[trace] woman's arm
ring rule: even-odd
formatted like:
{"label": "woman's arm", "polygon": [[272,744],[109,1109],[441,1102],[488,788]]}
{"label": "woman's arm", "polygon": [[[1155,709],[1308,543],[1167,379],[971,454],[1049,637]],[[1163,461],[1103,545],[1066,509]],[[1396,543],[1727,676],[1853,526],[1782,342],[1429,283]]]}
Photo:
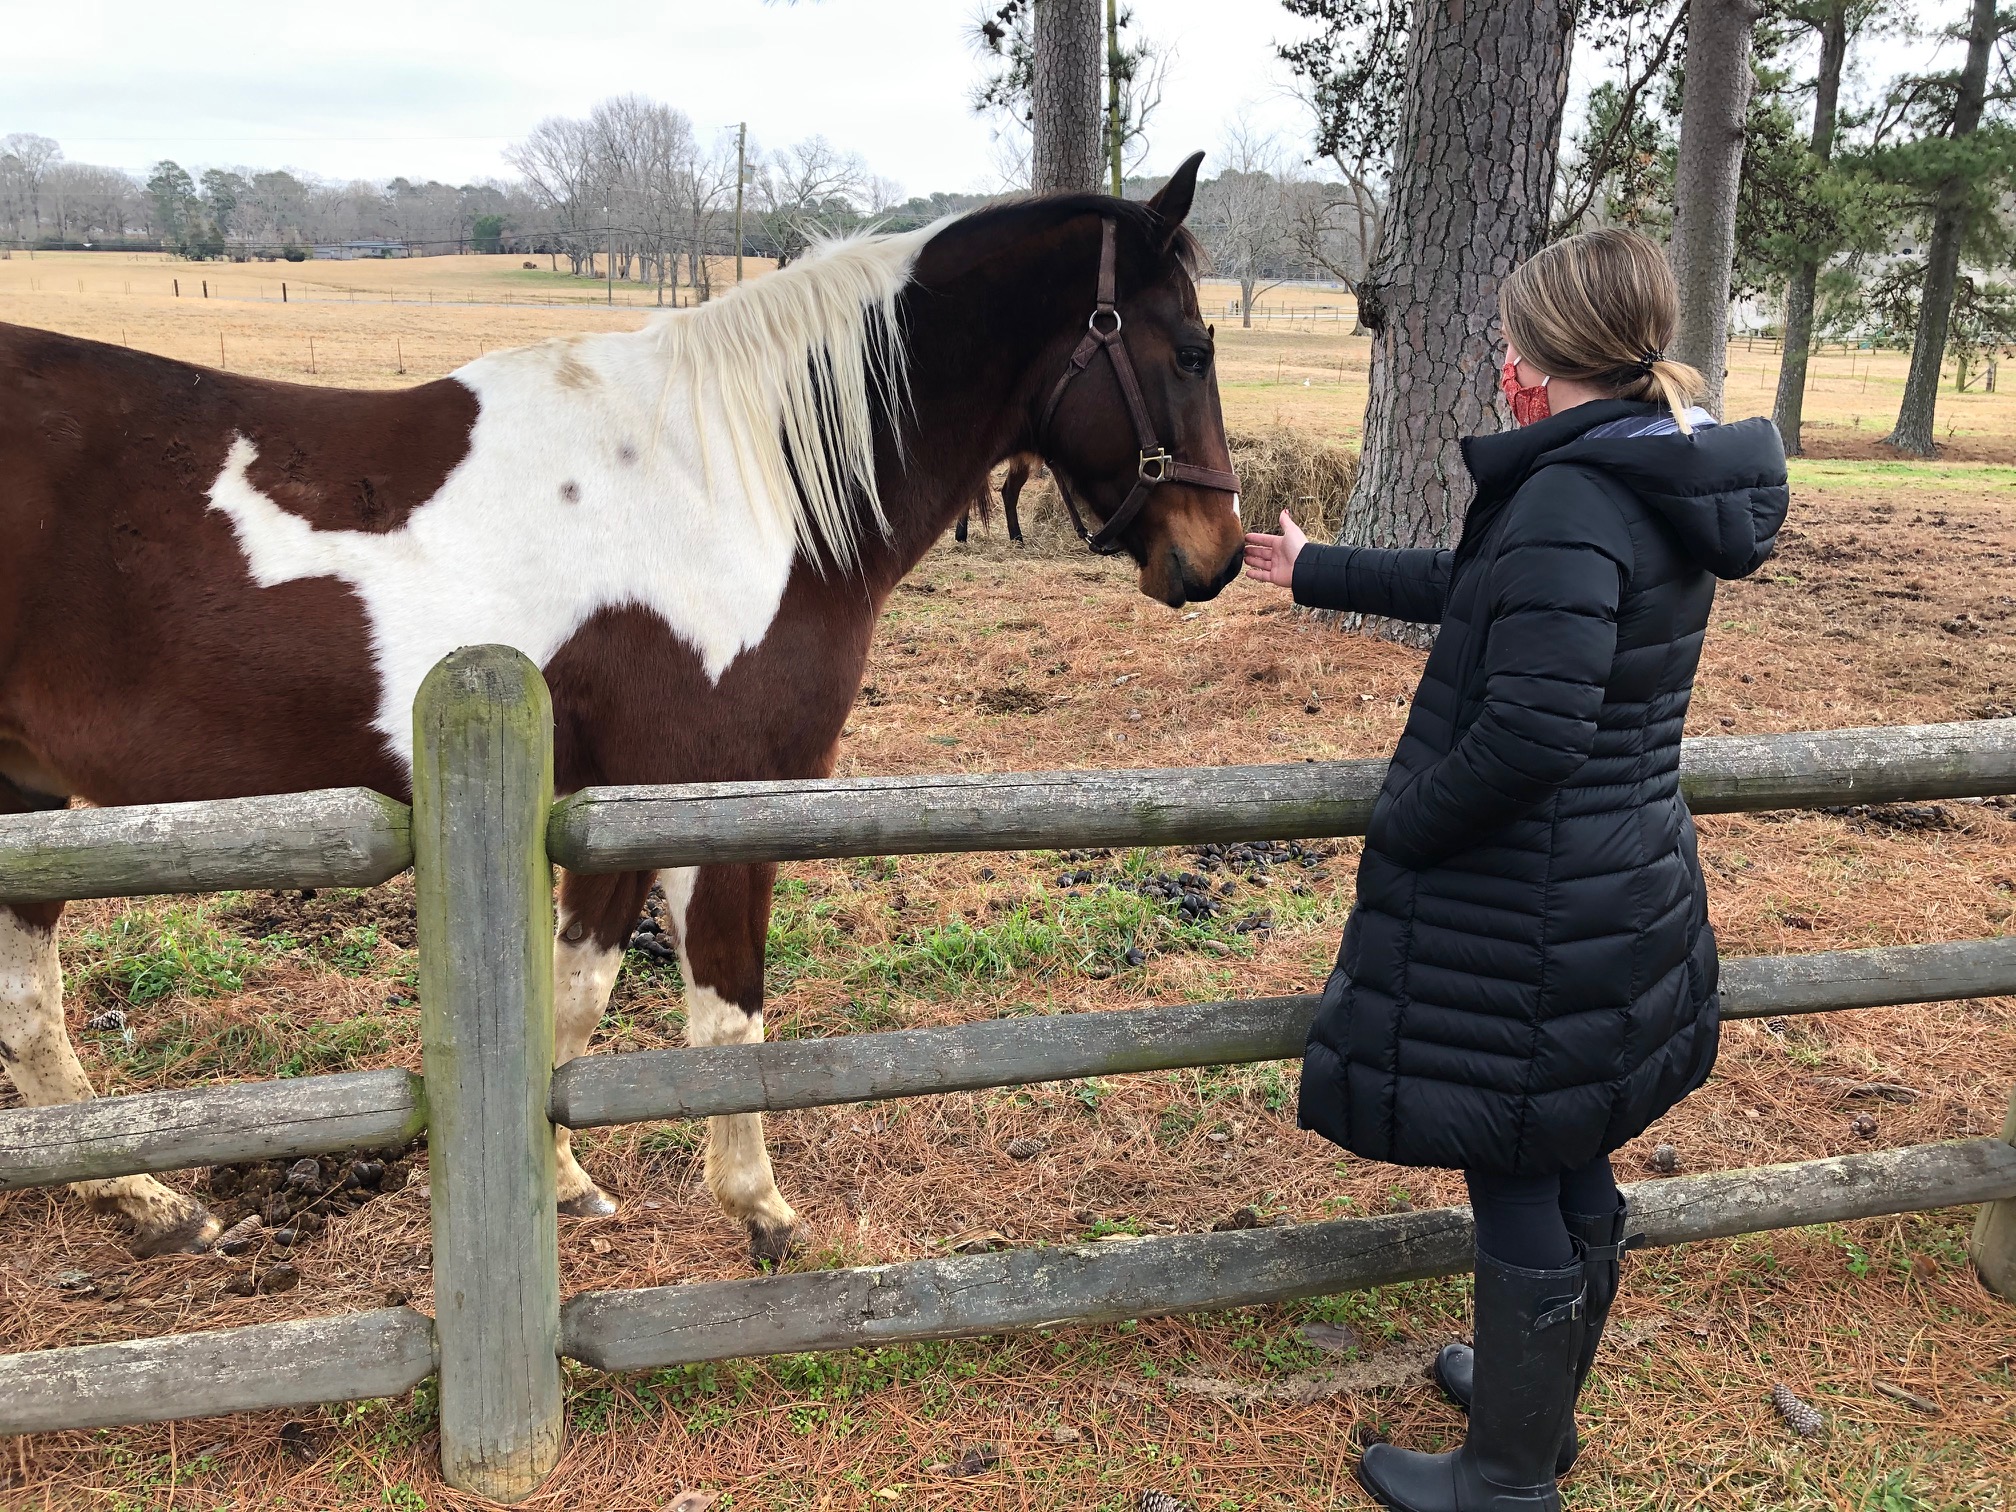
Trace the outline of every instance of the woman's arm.
{"label": "woman's arm", "polygon": [[1571,778],[1590,756],[1615,649],[1617,608],[1630,558],[1627,539],[1536,539],[1508,544],[1493,564],[1493,597],[1485,653],[1485,705],[1448,754],[1427,768],[1373,815],[1367,842],[1405,866],[1422,869],[1483,842],[1494,832],[1528,813]]}
{"label": "woman's arm", "polygon": [[1306,607],[1371,614],[1423,623],[1439,623],[1446,598],[1452,552],[1427,550],[1389,550],[1311,545],[1285,510],[1281,513],[1282,534],[1248,533],[1245,556],[1248,577],[1291,589],[1296,602]]}
{"label": "woman's arm", "polygon": [[1426,624],[1441,622],[1454,552],[1446,550],[1372,548],[1310,545],[1297,558],[1292,578],[1294,601],[1307,607],[1355,612]]}

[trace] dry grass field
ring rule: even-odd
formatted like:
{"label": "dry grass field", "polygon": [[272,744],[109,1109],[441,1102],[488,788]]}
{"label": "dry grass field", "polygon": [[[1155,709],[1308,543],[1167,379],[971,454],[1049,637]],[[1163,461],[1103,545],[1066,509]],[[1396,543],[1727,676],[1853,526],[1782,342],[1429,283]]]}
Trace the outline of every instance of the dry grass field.
{"label": "dry grass field", "polygon": [[[690,1489],[739,1512],[916,1508],[1131,1512],[1153,1488],[1199,1512],[1367,1506],[1349,1475],[1361,1424],[1410,1444],[1450,1443],[1462,1425],[1421,1374],[1435,1346],[1462,1331],[1468,1283],[1454,1279],[1214,1316],[620,1376],[571,1370],[569,1456],[537,1506],[659,1510]],[[1635,1255],[1583,1424],[1588,1449],[1566,1490],[1572,1509],[1792,1508],[1807,1512],[2010,1512],[2016,1500],[2016,1309],[1978,1286],[1961,1248],[1972,1213],[1954,1211],[1753,1236]],[[1138,597],[1121,565],[1087,558],[1038,507],[1026,550],[990,534],[935,550],[891,605],[842,749],[843,773],[1202,764],[1384,754],[1404,722],[1419,655],[1316,625],[1249,583],[1180,616]],[[1356,1160],[1293,1127],[1294,1066],[1263,1064],[793,1113],[770,1120],[780,1180],[807,1222],[802,1268],[920,1258],[965,1245],[1102,1239],[1461,1200],[1456,1179]],[[1029,854],[801,864],[784,869],[769,952],[773,1033],[789,1037],[1306,990],[1325,973],[1351,899],[1356,842],[1325,842],[1262,873],[1222,876],[1220,915],[1190,924],[1136,890],[1143,877],[1201,868],[1192,852]],[[1720,598],[1691,721],[1701,735],[2011,715],[2016,697],[2016,398],[1941,395],[1952,448],[1934,464],[1879,456],[1903,361],[1864,354],[1819,363],[1813,459],[1796,465],[1794,517],[1776,561]],[[93,1075],[107,1092],[418,1062],[410,890],[78,905],[65,928],[70,1024]],[[233,366],[305,381],[305,336],[317,335],[317,381],[392,384],[436,375],[485,347],[634,322],[637,310],[424,301],[426,288],[514,292],[496,258],[289,267],[290,303],[250,295],[276,268],[220,270],[226,299],[174,301],[146,281],[208,276],[191,265],[0,261],[0,316],[200,359],[221,328]],[[2016,1003],[1992,1000],[1731,1025],[1711,1083],[1619,1157],[1630,1179],[1665,1142],[1688,1173],[1994,1132],[2016,1081]],[[404,1188],[312,1208],[292,1249],[134,1262],[108,1224],[55,1193],[0,1195],[0,1349],[32,1349],[430,1299],[423,1165]],[[1993,801],[1702,820],[1713,911],[1727,954],[1789,952],[2000,935],[2016,920],[2016,807]],[[17,1440],[0,1455],[0,1507],[368,1509],[474,1506],[438,1480],[427,1387],[411,1400]],[[583,1161],[623,1199],[614,1219],[562,1224],[564,1287],[666,1285],[746,1274],[741,1237],[704,1198],[697,1126],[668,1123],[585,1135]],[[1349,435],[1364,393],[1365,343],[1331,321],[1242,329],[1218,321],[1233,428]],[[633,953],[596,1050],[676,1045],[682,1023],[675,973]],[[1732,411],[1768,408],[1769,357],[1733,352]],[[1795,1438],[1768,1402],[1781,1381],[1825,1413],[1823,1437]],[[294,290],[327,276],[404,302],[297,302]],[[1844,1103],[1841,1079],[1908,1085],[1909,1102]],[[241,1203],[242,1172],[175,1178]],[[403,379],[378,354],[397,340],[407,356]]]}

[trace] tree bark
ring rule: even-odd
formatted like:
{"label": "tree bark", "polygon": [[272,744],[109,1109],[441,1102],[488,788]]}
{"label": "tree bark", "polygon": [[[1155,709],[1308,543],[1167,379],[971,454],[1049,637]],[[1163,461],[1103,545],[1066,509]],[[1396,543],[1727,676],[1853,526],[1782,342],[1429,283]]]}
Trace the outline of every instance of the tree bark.
{"label": "tree bark", "polygon": [[1032,190],[1096,192],[1102,188],[1104,161],[1100,96],[1101,66],[1104,42],[1100,0],[1034,0],[1033,123]]}
{"label": "tree bark", "polygon": [[1751,35],[1759,10],[1756,0],[1690,0],[1681,130],[1675,174],[1676,219],[1669,255],[1680,290],[1680,328],[1672,356],[1699,369],[1709,384],[1703,404],[1718,417],[1722,411],[1735,226],[1748,101],[1752,90]]}
{"label": "tree bark", "polygon": [[[1933,456],[1936,401],[1958,272],[1968,184],[1962,176],[1942,184],[1927,252],[1927,264],[1910,367],[1897,423],[1887,442],[1899,449],[1923,456]],[[1973,0],[1967,60],[1961,76],[1951,134],[1956,140],[1977,132],[1984,110],[1987,74],[1997,32],[1994,0]]]}
{"label": "tree bark", "polygon": [[[1787,288],[1783,328],[1783,356],[1773,415],[1789,456],[1801,455],[1803,403],[1811,346],[1819,257],[1808,253],[1793,270]],[[1821,27],[1822,44],[1816,81],[1815,113],[1809,149],[1822,167],[1830,163],[1838,113],[1838,99],[1848,40],[1847,11],[1850,0],[1834,0]]]}
{"label": "tree bark", "polygon": [[[1390,547],[1442,547],[1450,545],[1473,491],[1459,451],[1462,436],[1502,426],[1497,390],[1497,295],[1504,278],[1544,242],[1559,145],[1575,9],[1573,0],[1478,0],[1461,5],[1415,0],[1391,197],[1381,220],[1377,253],[1356,288],[1359,319],[1374,335],[1361,466],[1339,537],[1345,542]],[[1417,645],[1427,638],[1421,628],[1377,621],[1364,627]]]}

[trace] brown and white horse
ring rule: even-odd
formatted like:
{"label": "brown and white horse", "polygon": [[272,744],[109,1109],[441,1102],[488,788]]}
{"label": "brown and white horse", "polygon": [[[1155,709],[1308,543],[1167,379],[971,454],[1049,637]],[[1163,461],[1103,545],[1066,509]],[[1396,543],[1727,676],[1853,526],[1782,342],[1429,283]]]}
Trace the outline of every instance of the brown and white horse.
{"label": "brown and white horse", "polygon": [[[445,379],[397,392],[353,392],[261,381],[27,328],[0,328],[0,811],[207,799],[348,785],[409,793],[410,704],[427,669],[457,645],[506,642],[538,662],[553,692],[558,786],[816,777],[830,772],[883,602],[1005,457],[1037,452],[1101,521],[1138,509],[1117,536],[1148,595],[1174,606],[1215,596],[1238,571],[1242,536],[1186,218],[1199,161],[1194,157],[1150,203],[1059,196],[998,205],[918,232],[842,240],[709,306],[655,318],[640,331],[575,337],[485,356]],[[760,1041],[772,866],[728,865],[664,874],[694,1046]],[[55,931],[62,905],[0,905],[0,1060],[31,1105],[94,1095],[65,1032]],[[556,967],[557,1059],[582,1054],[602,1013],[652,874],[562,877]],[[712,1120],[705,1179],[763,1258],[786,1252],[795,1218],[774,1180],[758,1114]],[[139,1253],[206,1246],[217,1226],[199,1202],[145,1176],[78,1183],[79,1193],[130,1221]],[[562,1211],[589,1216],[614,1207],[572,1157],[564,1129],[556,1136]],[[1103,363],[1086,334],[1105,237],[1115,297],[1094,332],[1124,325],[1125,352]]]}

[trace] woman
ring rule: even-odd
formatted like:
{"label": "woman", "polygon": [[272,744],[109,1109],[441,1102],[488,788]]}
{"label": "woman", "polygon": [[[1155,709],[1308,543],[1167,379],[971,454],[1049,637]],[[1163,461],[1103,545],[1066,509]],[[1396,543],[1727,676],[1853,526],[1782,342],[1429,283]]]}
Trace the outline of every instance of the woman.
{"label": "woman", "polygon": [[1631,1239],[1608,1157],[1707,1078],[1718,1043],[1717,960],[1691,822],[1676,785],[1681,736],[1716,579],[1749,575],[1769,556],[1789,501],[1780,437],[1764,418],[1719,425],[1689,402],[1704,388],[1699,373],[1662,356],[1677,323],[1677,290],[1661,250],[1635,233],[1602,230],[1548,246],[1507,278],[1499,304],[1507,351],[1500,379],[1519,429],[1462,443],[1476,493],[1455,551],[1310,546],[1284,512],[1281,534],[1247,536],[1248,575],[1293,590],[1297,603],[1442,626],[1368,828],[1354,911],[1307,1045],[1300,1122],[1370,1160],[1464,1169],[1476,1220],[1475,1350],[1449,1345],[1435,1365],[1441,1387],[1471,1414],[1464,1446],[1437,1456],[1374,1444],[1357,1474],[1380,1503],[1407,1512],[1504,1512],[1559,1508],[1556,1480],[1576,1456],[1572,1406],[1591,1365]]}

